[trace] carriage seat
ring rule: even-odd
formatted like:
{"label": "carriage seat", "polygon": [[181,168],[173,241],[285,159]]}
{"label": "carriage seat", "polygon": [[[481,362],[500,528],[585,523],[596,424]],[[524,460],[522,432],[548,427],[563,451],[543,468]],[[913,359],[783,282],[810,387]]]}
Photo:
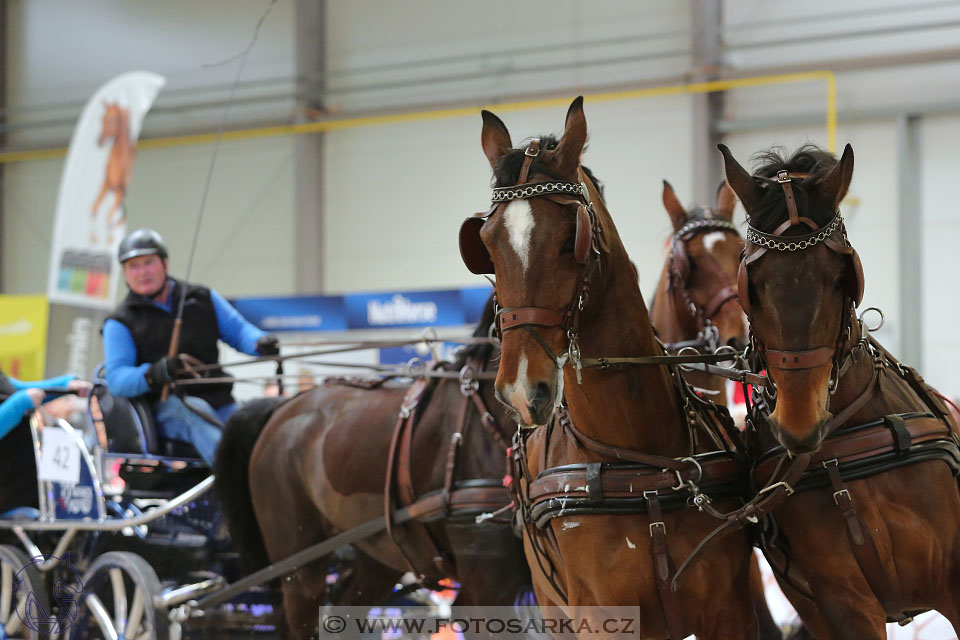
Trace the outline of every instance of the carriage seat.
{"label": "carriage seat", "polygon": [[96,368],[94,375],[94,386],[90,396],[96,398],[99,405],[108,442],[108,450],[113,453],[139,454],[147,457],[154,456],[199,459],[200,455],[190,443],[183,441],[162,437],[158,433],[152,412],[147,402],[141,398],[125,398],[110,394],[104,375],[106,367],[102,364]]}

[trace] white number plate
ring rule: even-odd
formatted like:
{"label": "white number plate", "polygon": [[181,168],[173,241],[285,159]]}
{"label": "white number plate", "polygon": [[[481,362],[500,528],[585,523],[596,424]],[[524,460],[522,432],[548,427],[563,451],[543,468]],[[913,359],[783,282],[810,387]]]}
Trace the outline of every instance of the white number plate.
{"label": "white number plate", "polygon": [[71,484],[75,484],[79,481],[81,464],[80,451],[76,443],[64,430],[53,427],[49,427],[42,430],[42,452],[39,473],[40,479]]}

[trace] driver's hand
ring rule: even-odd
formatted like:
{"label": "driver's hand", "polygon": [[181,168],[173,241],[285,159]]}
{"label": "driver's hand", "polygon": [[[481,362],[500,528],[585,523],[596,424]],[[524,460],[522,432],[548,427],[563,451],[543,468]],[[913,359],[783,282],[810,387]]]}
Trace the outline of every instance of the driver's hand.
{"label": "driver's hand", "polygon": [[76,379],[69,382],[67,386],[68,389],[80,397],[85,397],[89,396],[93,386],[91,382],[84,380]]}
{"label": "driver's hand", "polygon": [[31,398],[34,408],[38,408],[42,403],[47,393],[42,389],[36,388],[30,388],[26,390],[27,395]]}

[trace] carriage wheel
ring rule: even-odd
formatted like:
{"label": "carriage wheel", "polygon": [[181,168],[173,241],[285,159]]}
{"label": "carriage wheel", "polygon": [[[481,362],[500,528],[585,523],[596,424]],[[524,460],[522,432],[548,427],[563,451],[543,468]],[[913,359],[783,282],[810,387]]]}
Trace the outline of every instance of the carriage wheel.
{"label": "carriage wheel", "polygon": [[[33,593],[33,605],[36,605],[35,614],[41,607],[44,615],[50,613],[49,600],[43,580],[39,571],[22,551],[10,545],[0,545],[0,637],[8,640],[21,639],[40,640],[42,629],[33,629],[37,624],[26,625],[28,596]],[[49,636],[43,634],[44,640]]]}
{"label": "carriage wheel", "polygon": [[78,619],[71,635],[71,640],[83,640],[102,637],[107,640],[168,640],[167,610],[157,606],[156,602],[162,591],[160,582],[153,568],[140,556],[127,552],[108,552],[99,557],[91,564],[84,579],[82,601],[79,607]]}

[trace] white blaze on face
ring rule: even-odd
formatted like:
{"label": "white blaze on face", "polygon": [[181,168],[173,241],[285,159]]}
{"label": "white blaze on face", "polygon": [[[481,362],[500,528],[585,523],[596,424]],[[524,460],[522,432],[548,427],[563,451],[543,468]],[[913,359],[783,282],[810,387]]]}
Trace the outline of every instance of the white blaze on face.
{"label": "white blaze on face", "polygon": [[524,353],[520,358],[515,382],[506,386],[504,395],[512,407],[518,411],[525,424],[532,425],[532,417],[529,411],[529,403],[527,394],[527,390],[529,386],[527,377],[528,361]]}
{"label": "white blaze on face", "polygon": [[704,235],[703,239],[703,243],[705,248],[707,252],[712,253],[714,247],[716,243],[722,240],[725,234],[721,231],[715,231]]}
{"label": "white blaze on face", "polygon": [[504,214],[505,225],[509,233],[509,238],[511,245],[520,258],[524,271],[529,267],[530,238],[534,224],[532,210],[527,200],[513,200],[506,208]]}

